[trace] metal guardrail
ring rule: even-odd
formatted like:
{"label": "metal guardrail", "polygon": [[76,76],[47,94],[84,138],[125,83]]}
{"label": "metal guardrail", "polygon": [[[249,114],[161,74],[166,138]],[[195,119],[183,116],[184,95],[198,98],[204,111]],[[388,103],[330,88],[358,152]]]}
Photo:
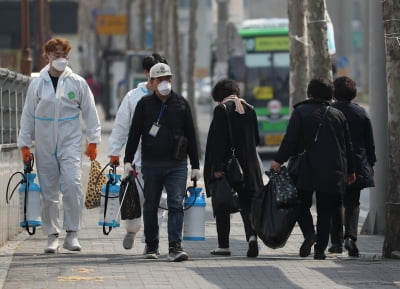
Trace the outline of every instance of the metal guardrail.
{"label": "metal guardrail", "polygon": [[[23,166],[20,152],[17,147],[17,138],[19,130],[20,119],[25,99],[25,94],[31,78],[16,72],[4,68],[0,68],[0,209],[0,247],[7,243],[7,241],[11,239],[21,231],[19,224],[19,199],[18,192],[7,204],[6,199],[6,192],[7,184],[11,175],[17,171],[21,171]],[[10,186],[13,187],[16,185],[16,181]]]}
{"label": "metal guardrail", "polygon": [[0,149],[14,147],[16,146],[20,119],[25,99],[26,90],[30,82],[31,78],[16,72],[4,68],[0,68]]}

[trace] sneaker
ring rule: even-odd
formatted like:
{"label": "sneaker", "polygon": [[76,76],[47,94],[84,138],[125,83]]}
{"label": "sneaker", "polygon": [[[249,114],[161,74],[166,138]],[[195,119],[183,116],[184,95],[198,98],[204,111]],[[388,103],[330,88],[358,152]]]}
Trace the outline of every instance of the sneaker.
{"label": "sneaker", "polygon": [[179,262],[188,260],[188,254],[182,250],[181,244],[179,243],[175,243],[177,244],[170,244],[169,253],[167,259],[168,261],[173,262]]}
{"label": "sneaker", "polygon": [[158,259],[158,257],[160,254],[158,248],[158,244],[152,246],[148,245],[145,246],[144,254],[146,259]]}
{"label": "sneaker", "polygon": [[337,244],[332,244],[332,245],[328,250],[329,253],[333,253],[340,254],[343,252],[343,249],[341,245]]}
{"label": "sneaker", "polygon": [[359,251],[356,245],[356,242],[354,241],[350,238],[346,238],[345,243],[344,241],[344,245],[346,249],[347,251],[348,249],[348,255],[354,257],[359,257]]}
{"label": "sneaker", "polygon": [[300,248],[300,252],[299,253],[300,257],[306,257],[310,255],[312,246],[313,246],[316,241],[316,237],[314,234],[305,238],[305,239],[303,242],[303,243]]}
{"label": "sneaker", "polygon": [[59,249],[59,235],[57,234],[50,234],[52,235],[48,235],[48,244],[47,246],[44,250],[45,253],[56,253]]}
{"label": "sneaker", "polygon": [[81,246],[79,243],[77,236],[77,232],[75,231],[68,231],[64,241],[63,248],[68,250],[71,251],[81,251]]}
{"label": "sneaker", "polygon": [[127,249],[131,249],[133,247],[136,234],[137,233],[127,232],[124,238],[123,243],[123,248],[129,250]]}
{"label": "sneaker", "polygon": [[251,257],[253,258],[258,256],[259,252],[257,240],[256,236],[251,236],[249,239],[247,255],[247,257]]}
{"label": "sneaker", "polygon": [[228,248],[221,248],[219,247],[215,249],[210,252],[212,255],[216,255],[227,256],[231,255],[230,249]]}

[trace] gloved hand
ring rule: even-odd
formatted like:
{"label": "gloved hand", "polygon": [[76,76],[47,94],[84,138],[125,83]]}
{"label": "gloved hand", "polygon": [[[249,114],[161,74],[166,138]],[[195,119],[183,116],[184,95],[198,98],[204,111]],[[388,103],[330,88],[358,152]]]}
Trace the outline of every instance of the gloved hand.
{"label": "gloved hand", "polygon": [[32,153],[30,151],[29,147],[23,146],[25,147],[21,147],[22,158],[24,163],[25,163],[26,166],[30,166],[31,160],[32,162],[33,157]]}
{"label": "gloved hand", "polygon": [[131,163],[128,162],[124,164],[124,176],[123,176],[124,178],[128,176],[131,171],[133,171],[133,168]]}
{"label": "gloved hand", "polygon": [[95,143],[89,143],[88,147],[87,148],[86,154],[89,158],[91,161],[95,159],[96,159],[97,155],[97,144]]}
{"label": "gloved hand", "polygon": [[110,160],[109,163],[114,165],[119,166],[120,162],[119,161],[119,156],[110,156]]}
{"label": "gloved hand", "polygon": [[198,169],[192,169],[191,174],[191,180],[194,181],[198,181],[200,179],[201,175],[200,170]]}

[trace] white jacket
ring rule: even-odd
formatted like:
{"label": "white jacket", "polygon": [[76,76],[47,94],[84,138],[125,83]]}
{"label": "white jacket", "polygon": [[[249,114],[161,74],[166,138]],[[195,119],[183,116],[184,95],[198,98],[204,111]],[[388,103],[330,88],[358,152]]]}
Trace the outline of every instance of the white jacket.
{"label": "white jacket", "polygon": [[101,130],[100,123],[94,101],[93,95],[86,81],[80,76],[75,74],[68,66],[59,77],[56,93],[49,75],[49,64],[42,69],[38,78],[33,79],[27,90],[26,98],[21,118],[20,130],[17,143],[19,147],[27,146],[31,148],[35,139],[35,150],[53,154],[62,150],[69,151],[69,155],[73,154],[77,155],[81,155],[82,136],[82,132],[80,120],[81,114],[84,121],[86,128],[87,143],[100,143],[101,137]]}
{"label": "white jacket", "polygon": [[[125,96],[119,107],[114,123],[111,135],[109,138],[109,151],[108,156],[120,156],[120,152],[125,145],[127,141],[132,120],[138,101],[144,96],[153,93],[147,89],[147,82],[143,82],[138,84],[137,88],[130,90]],[[141,165],[141,146],[140,143],[134,157],[133,164],[140,167]]]}

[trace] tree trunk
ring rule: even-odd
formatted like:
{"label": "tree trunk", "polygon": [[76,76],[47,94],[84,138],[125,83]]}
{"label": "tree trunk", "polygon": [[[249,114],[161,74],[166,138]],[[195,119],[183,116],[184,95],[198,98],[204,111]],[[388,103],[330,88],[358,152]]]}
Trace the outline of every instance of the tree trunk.
{"label": "tree trunk", "polygon": [[386,1],[382,1],[385,42],[388,103],[388,124],[389,138],[388,177],[388,195],[386,209],[386,215],[387,225],[383,250],[383,255],[386,259],[392,257],[392,253],[396,251],[400,252],[400,161],[400,121],[399,117],[400,113],[400,99],[398,95],[400,88],[400,49],[399,51],[400,24],[398,20],[400,19],[400,2],[397,0]]}
{"label": "tree trunk", "polygon": [[311,56],[310,61],[311,73],[310,78],[320,77],[324,77],[332,79],[332,70],[331,59],[329,54],[327,38],[327,28],[326,5],[325,0],[313,0],[308,2],[308,32],[309,38],[311,45]]}
{"label": "tree trunk", "polygon": [[305,24],[306,0],[288,0],[288,8],[290,39],[290,107],[299,102],[306,99],[309,68],[308,70],[308,58],[307,29]]}
{"label": "tree trunk", "polygon": [[146,1],[144,0],[140,0],[139,8],[140,30],[140,34],[139,49],[144,50],[146,46],[146,5]]}
{"label": "tree trunk", "polygon": [[172,68],[174,71],[174,81],[177,92],[181,93],[182,91],[182,77],[181,58],[181,53],[179,27],[179,15],[178,11],[179,7],[179,1],[177,0],[172,0],[172,8],[173,6],[172,13],[172,29],[173,35],[172,39],[174,39],[173,43],[172,44],[174,48],[172,49],[173,53],[172,53],[175,57],[175,66],[176,67]]}
{"label": "tree trunk", "polygon": [[198,0],[190,0],[190,15],[189,17],[190,21],[189,26],[188,51],[188,55],[187,90],[187,96],[192,110],[192,114],[196,135],[197,146],[199,154],[201,157],[200,150],[200,143],[198,131],[197,116],[197,108],[195,96],[195,74],[197,43],[197,20]]}
{"label": "tree trunk", "polygon": [[227,68],[228,53],[227,40],[227,29],[229,6],[229,0],[217,0],[218,4],[218,27],[217,38],[216,63],[214,68],[214,72],[213,74],[216,81],[223,78],[226,78],[228,73]]}

